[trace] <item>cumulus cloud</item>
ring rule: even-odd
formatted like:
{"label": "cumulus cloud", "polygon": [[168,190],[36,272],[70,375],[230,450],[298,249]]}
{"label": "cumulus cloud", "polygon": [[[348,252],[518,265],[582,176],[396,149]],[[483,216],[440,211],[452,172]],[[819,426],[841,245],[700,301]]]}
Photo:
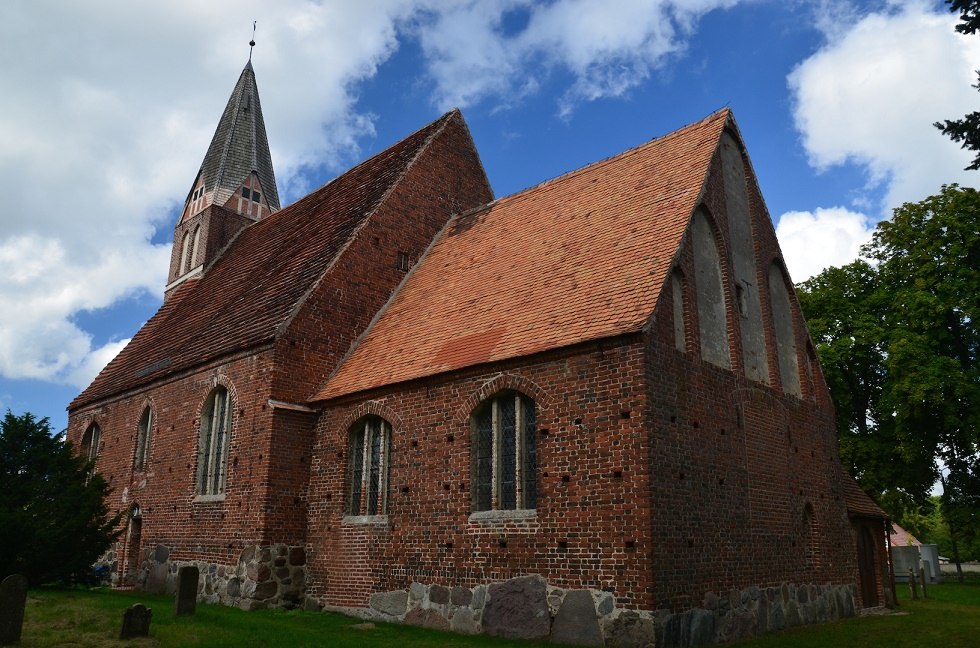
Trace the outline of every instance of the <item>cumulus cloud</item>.
{"label": "cumulus cloud", "polygon": [[17,53],[0,71],[4,97],[0,108],[0,192],[4,197],[4,227],[0,237],[0,374],[8,378],[34,378],[84,386],[126,342],[97,340],[74,322],[78,312],[100,310],[142,293],[161,297],[169,261],[169,246],[152,243],[156,230],[169,231],[174,208],[181,204],[236,78],[246,60],[250,24],[232,25],[227,16],[255,17],[259,24],[255,65],[278,172],[286,200],[303,190],[302,171],[310,166],[346,161],[359,138],[372,132],[371,117],[354,111],[356,83],[372,73],[397,48],[396,26],[414,6],[402,1],[317,4],[296,0],[275,3],[179,0],[167,4],[102,2],[79,4],[19,3],[6,8],[0,31],[7,52]]}
{"label": "cumulus cloud", "polygon": [[[624,94],[643,80],[670,55],[680,51],[703,13],[736,4],[737,0],[623,0],[613,12],[600,0],[561,0],[541,4],[525,0],[368,0],[360,3],[283,0],[272,4],[254,0],[174,0],[168,3],[122,3],[94,0],[84,3],[16,3],[6,7],[0,35],[12,62],[0,67],[0,142],[0,192],[4,197],[4,227],[0,239],[0,375],[9,378],[33,378],[84,386],[126,341],[96,339],[76,323],[77,314],[107,308],[139,295],[161,297],[169,260],[169,245],[153,244],[167,235],[247,53],[250,19],[259,21],[255,65],[281,195],[286,203],[306,192],[311,169],[338,169],[351,160],[359,141],[373,133],[373,116],[357,111],[357,88],[410,37],[420,42],[426,67],[420,77],[431,82],[434,104],[469,105],[490,98],[502,105],[534,91],[556,69],[570,78],[557,109],[567,113],[577,102]],[[228,16],[247,17],[238,24]]]}
{"label": "cumulus cloud", "polygon": [[975,184],[975,175],[963,170],[972,157],[931,125],[939,119],[958,117],[974,109],[977,99],[974,70],[980,60],[980,39],[955,34],[956,17],[946,12],[934,12],[925,1],[890,3],[881,10],[856,18],[850,3],[824,3],[821,25],[828,39],[825,45],[799,65],[788,78],[794,98],[794,119],[811,164],[820,169],[852,162],[867,168],[868,189],[883,189],[880,218],[899,205],[935,194],[943,183]]}
{"label": "cumulus cloud", "polygon": [[792,280],[798,283],[818,274],[827,267],[844,265],[855,260],[858,256],[862,245],[869,242],[874,229],[874,222],[864,214],[842,207],[818,208],[812,212],[789,212],[782,215],[775,230]]}
{"label": "cumulus cloud", "polygon": [[548,75],[557,71],[572,75],[572,84],[559,100],[558,111],[567,115],[581,101],[620,96],[644,81],[672,54],[682,51],[699,18],[709,11],[734,6],[739,0],[620,0],[612,12],[606,2],[595,0],[565,0],[549,3],[535,3],[528,0],[501,0],[497,2],[473,0],[458,2],[451,8],[430,13],[418,34],[436,90],[436,101],[442,107],[469,105],[491,97],[505,106],[537,90]]}

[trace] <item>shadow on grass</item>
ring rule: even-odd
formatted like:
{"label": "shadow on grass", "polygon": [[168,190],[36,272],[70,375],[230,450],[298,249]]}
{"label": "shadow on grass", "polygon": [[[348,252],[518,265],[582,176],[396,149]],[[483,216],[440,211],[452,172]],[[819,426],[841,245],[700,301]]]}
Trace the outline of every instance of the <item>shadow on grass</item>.
{"label": "shadow on grass", "polygon": [[[29,591],[21,648],[57,646],[95,647],[128,646],[132,648],[186,646],[242,648],[280,646],[301,647],[371,647],[416,648],[435,646],[451,648],[523,646],[544,646],[549,644],[510,641],[481,636],[471,637],[393,624],[376,623],[373,628],[357,629],[364,622],[338,614],[300,611],[266,610],[244,612],[236,608],[199,604],[193,617],[174,617],[174,597],[98,589],[94,590],[41,588]],[[154,610],[148,639],[118,640],[123,612],[137,601]]]}

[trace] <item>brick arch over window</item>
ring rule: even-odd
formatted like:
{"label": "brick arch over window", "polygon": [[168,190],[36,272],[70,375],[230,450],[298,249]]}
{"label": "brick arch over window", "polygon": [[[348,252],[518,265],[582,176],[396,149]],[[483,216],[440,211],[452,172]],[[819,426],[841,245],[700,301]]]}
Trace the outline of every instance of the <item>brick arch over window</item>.
{"label": "brick arch over window", "polygon": [[768,274],[769,292],[781,385],[784,393],[798,397],[802,397],[799,367],[798,349],[787,273],[778,261],[770,264]]}
{"label": "brick arch over window", "polygon": [[81,438],[80,445],[80,450],[83,456],[94,463],[99,454],[101,443],[101,426],[99,422],[93,419],[88,424]]}
{"label": "brick arch over window", "polygon": [[702,206],[695,211],[692,224],[694,263],[695,296],[697,303],[701,356],[706,362],[731,370],[731,356],[729,338],[725,276],[722,267],[719,239],[713,222],[706,209]]}
{"label": "brick arch over window", "polygon": [[218,375],[211,381],[211,385],[198,410],[199,445],[196,478],[196,492],[200,495],[220,495],[224,493],[227,477],[228,456],[234,429],[235,413],[235,404],[239,401],[231,383],[225,376]]}
{"label": "brick arch over window", "polygon": [[391,425],[393,433],[406,434],[408,430],[401,416],[389,407],[385,402],[377,400],[373,400],[360,403],[350,412],[343,419],[340,426],[340,430],[349,430],[354,423],[368,415],[373,415],[386,420]]}
{"label": "brick arch over window", "polygon": [[520,392],[533,399],[539,409],[548,408],[551,402],[551,398],[549,394],[532,380],[516,374],[506,373],[495,376],[488,380],[471,394],[457,411],[455,419],[458,423],[467,423],[475,409],[483,402],[498,392],[505,390],[511,390]]}

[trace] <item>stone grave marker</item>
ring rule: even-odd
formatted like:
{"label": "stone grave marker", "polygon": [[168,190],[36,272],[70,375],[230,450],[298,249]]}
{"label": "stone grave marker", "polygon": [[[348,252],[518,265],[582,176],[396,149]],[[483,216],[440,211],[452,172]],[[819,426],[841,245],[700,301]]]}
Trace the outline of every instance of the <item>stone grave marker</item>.
{"label": "stone grave marker", "polygon": [[140,637],[147,637],[149,634],[150,621],[152,616],[152,609],[145,607],[142,603],[137,603],[126,610],[123,615],[123,620],[120,635],[121,640]]}
{"label": "stone grave marker", "polygon": [[0,645],[9,645],[18,643],[21,637],[28,585],[27,578],[19,574],[14,574],[6,577],[0,584]]}
{"label": "stone grave marker", "polygon": [[176,604],[175,611],[176,616],[194,615],[196,610],[197,597],[198,593],[199,571],[198,566],[183,566],[179,568],[177,576]]}

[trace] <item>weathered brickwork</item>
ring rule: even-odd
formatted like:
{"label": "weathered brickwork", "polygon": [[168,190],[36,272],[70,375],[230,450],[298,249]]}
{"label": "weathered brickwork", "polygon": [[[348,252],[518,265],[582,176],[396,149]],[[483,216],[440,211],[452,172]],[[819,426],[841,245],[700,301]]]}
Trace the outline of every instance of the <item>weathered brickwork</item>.
{"label": "weathered brickwork", "polygon": [[[647,607],[651,555],[647,434],[644,427],[643,346],[637,340],[596,345],[533,363],[520,362],[466,372],[450,380],[422,381],[407,387],[368,394],[364,400],[326,408],[318,424],[310,484],[310,594],[331,605],[366,606],[371,592],[407,588],[413,581],[469,587],[531,573],[548,574],[549,583],[557,587],[612,590],[626,607]],[[536,400],[538,506],[532,513],[500,511],[500,517],[485,519],[472,515],[471,437],[470,416],[475,405],[503,389],[517,390]],[[385,417],[392,426],[387,516],[358,519],[345,518],[345,507],[350,490],[347,474],[349,427],[366,412]]]}
{"label": "weathered brickwork", "polygon": [[[696,645],[734,640],[786,627],[835,619],[890,600],[882,513],[839,468],[832,405],[786,272],[773,228],[732,119],[725,111],[633,151],[495,203],[463,118],[452,112],[292,205],[252,225],[224,208],[211,207],[177,225],[171,280],[180,261],[180,238],[202,225],[200,256],[223,255],[172,292],[161,311],[70,407],[69,439],[77,445],[93,423],[103,431],[96,466],[114,488],[110,508],[126,513],[119,542],[107,555],[115,584],[171,592],[179,566],[199,567],[201,600],[249,608],[276,606],[339,609],[361,616],[470,633],[612,645]],[[227,390],[232,414],[223,489],[203,495],[198,483],[209,396],[217,385]],[[135,465],[140,422],[147,407],[152,413],[146,465]],[[514,247],[537,235],[534,256]],[[872,539],[861,561],[860,539]],[[552,274],[534,275],[546,260]]]}

